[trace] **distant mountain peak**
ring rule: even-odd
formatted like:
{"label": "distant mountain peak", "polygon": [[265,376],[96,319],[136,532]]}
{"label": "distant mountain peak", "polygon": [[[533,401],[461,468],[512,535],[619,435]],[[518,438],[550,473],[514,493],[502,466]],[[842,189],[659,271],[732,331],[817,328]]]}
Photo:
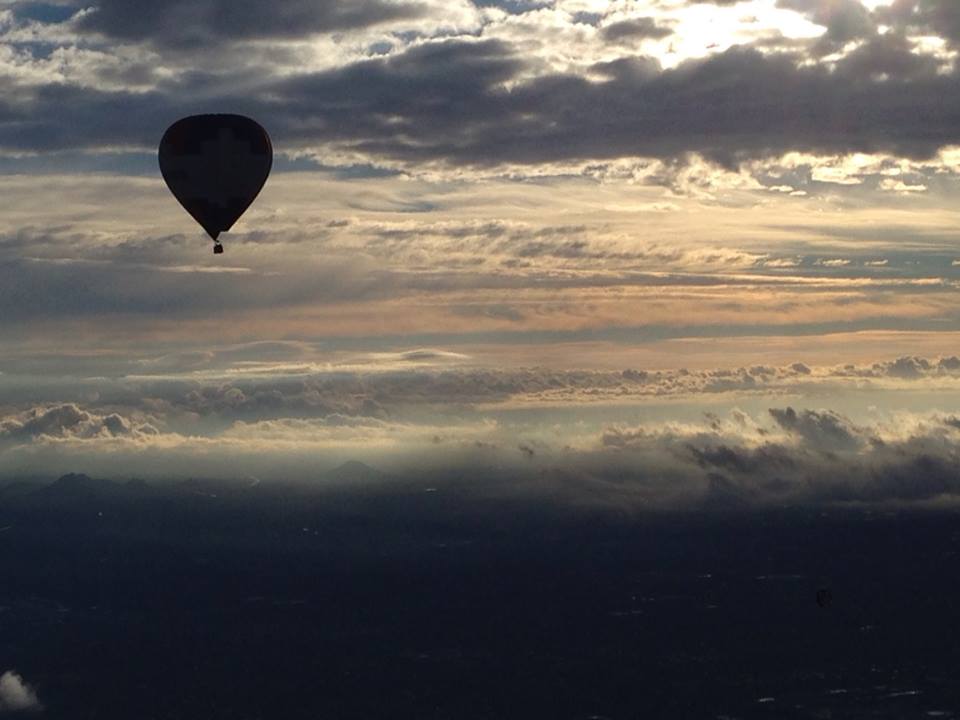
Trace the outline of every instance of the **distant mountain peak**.
{"label": "distant mountain peak", "polygon": [[387,477],[387,473],[372,467],[360,461],[354,460],[349,460],[323,475],[328,479],[344,482],[366,482],[380,480]]}
{"label": "distant mountain peak", "polygon": [[97,482],[89,476],[83,473],[68,473],[58,478],[53,484],[54,486],[65,489],[70,488],[90,488],[96,486],[101,485],[103,481]]}
{"label": "distant mountain peak", "polygon": [[93,478],[83,473],[69,473],[60,477],[50,485],[40,491],[44,495],[49,498],[61,497],[75,499],[101,497],[107,494],[115,493],[119,486],[109,480]]}

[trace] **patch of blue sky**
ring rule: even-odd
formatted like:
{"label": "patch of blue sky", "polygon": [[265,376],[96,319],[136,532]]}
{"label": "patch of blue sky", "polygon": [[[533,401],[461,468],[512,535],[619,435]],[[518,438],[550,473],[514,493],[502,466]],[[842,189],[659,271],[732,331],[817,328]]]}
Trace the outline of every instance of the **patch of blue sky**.
{"label": "patch of blue sky", "polygon": [[334,166],[326,165],[315,159],[307,156],[289,157],[281,153],[275,153],[271,172],[294,172],[313,171],[329,173],[342,180],[395,177],[401,174],[398,170],[391,169],[368,164],[361,164],[345,166]]}
{"label": "patch of blue sky", "polygon": [[799,273],[824,277],[853,279],[874,277],[893,279],[954,278],[960,277],[960,266],[954,264],[959,256],[960,252],[936,251],[899,251],[878,253],[874,251],[863,251],[851,252],[845,248],[843,252],[833,255],[827,252],[790,258],[797,265],[793,266],[763,268],[777,275],[789,275]]}
{"label": "patch of blue sky", "polygon": [[391,52],[395,47],[393,43],[384,41],[380,41],[371,44],[368,49],[371,55],[385,55]]}
{"label": "patch of blue sky", "polygon": [[19,3],[13,8],[14,14],[20,20],[31,20],[46,23],[60,23],[70,19],[78,10],[75,6],[50,3],[35,2]]}
{"label": "patch of blue sky", "polygon": [[494,7],[504,11],[510,14],[522,14],[534,10],[554,5],[553,0],[474,0],[474,4],[479,7]]}
{"label": "patch of blue sky", "polygon": [[58,43],[30,40],[32,41],[18,41],[8,42],[7,44],[14,47],[17,51],[30,53],[34,60],[48,60],[57,49],[61,47]]}

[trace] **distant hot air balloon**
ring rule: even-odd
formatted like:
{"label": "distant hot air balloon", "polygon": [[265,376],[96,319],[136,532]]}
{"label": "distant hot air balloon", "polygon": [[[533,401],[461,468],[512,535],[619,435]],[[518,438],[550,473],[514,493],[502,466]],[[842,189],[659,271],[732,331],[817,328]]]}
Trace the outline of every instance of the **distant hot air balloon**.
{"label": "distant hot air balloon", "polygon": [[816,593],[816,600],[818,605],[822,608],[827,608],[832,604],[833,598],[833,594],[829,588],[819,588]]}
{"label": "distant hot air balloon", "polygon": [[173,123],[165,132],[159,146],[159,164],[162,175],[172,193],[186,210],[215,241],[214,252],[219,254],[223,249],[218,240],[219,233],[229,230],[254,200],[265,183],[272,165],[272,146],[268,134],[257,122],[244,116],[229,114],[209,114],[186,117]]}

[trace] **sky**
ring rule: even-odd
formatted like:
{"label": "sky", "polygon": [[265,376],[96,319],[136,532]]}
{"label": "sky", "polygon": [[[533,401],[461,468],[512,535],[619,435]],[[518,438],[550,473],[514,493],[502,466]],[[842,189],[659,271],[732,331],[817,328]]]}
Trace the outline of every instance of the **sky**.
{"label": "sky", "polygon": [[[960,306],[956,296],[960,274],[960,8],[954,0],[353,0],[206,0],[7,2],[0,13],[0,481],[81,471],[116,478],[248,477],[303,480],[351,458],[393,471],[463,478],[502,478],[496,487],[633,508],[709,502],[951,503],[960,489]],[[164,130],[181,116],[230,111],[254,117],[272,135],[274,170],[258,199],[229,233],[221,256],[164,186],[155,153]]]}

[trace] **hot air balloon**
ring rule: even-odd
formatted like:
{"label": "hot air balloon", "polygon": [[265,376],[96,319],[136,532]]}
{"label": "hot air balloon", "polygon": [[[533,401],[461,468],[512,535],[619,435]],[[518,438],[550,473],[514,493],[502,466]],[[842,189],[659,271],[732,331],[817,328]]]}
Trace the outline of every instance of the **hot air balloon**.
{"label": "hot air balloon", "polygon": [[816,593],[816,600],[818,605],[822,608],[827,608],[832,604],[833,598],[833,594],[829,588],[819,588]]}
{"label": "hot air balloon", "polygon": [[272,165],[272,146],[267,132],[255,121],[247,117],[231,114],[206,114],[186,117],[175,122],[165,131],[159,146],[159,164],[162,175],[172,193],[189,214],[201,225],[214,241],[214,253],[220,253],[224,250],[218,239],[220,233],[229,230],[254,200],[265,183]]}

